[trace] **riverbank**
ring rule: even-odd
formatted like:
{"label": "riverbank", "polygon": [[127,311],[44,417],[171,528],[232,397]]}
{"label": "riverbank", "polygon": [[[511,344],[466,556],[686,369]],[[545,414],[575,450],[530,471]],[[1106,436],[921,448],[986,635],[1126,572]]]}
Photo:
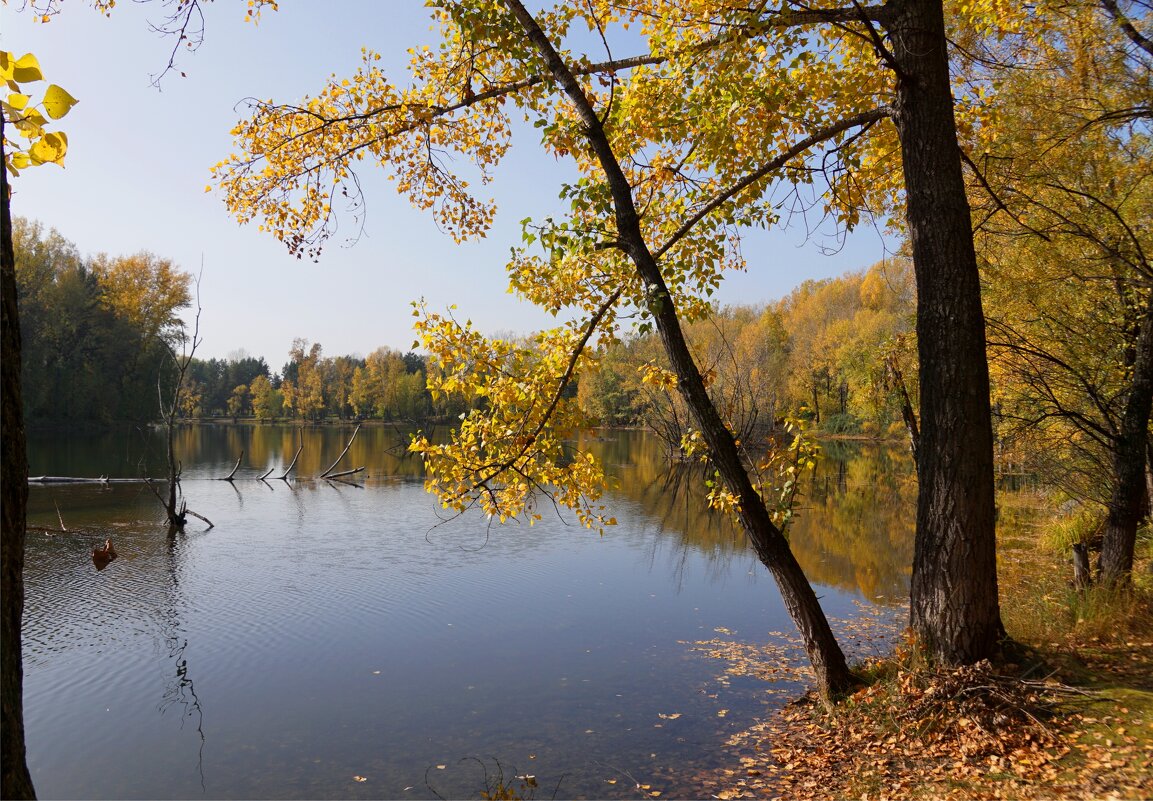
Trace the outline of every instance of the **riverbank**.
{"label": "riverbank", "polygon": [[[732,766],[705,781],[705,793],[721,799],[779,797],[791,798],[1138,799],[1153,797],[1153,577],[1150,573],[1150,542],[1140,544],[1133,592],[1074,591],[1067,556],[1039,545],[1041,525],[1011,528],[1017,533],[998,542],[1003,618],[1009,634],[1019,646],[1010,660],[953,671],[932,670],[905,647],[886,659],[867,662],[862,670],[873,682],[829,715],[811,698],[799,699],[730,739]],[[1002,513],[1012,515],[1024,510],[1009,508]]]}

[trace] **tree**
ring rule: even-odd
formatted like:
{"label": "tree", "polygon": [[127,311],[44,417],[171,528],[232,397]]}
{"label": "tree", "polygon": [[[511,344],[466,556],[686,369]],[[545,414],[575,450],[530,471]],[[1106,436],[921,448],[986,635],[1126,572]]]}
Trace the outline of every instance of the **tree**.
{"label": "tree", "polygon": [[[17,289],[22,315],[22,350],[25,414],[30,422],[76,423],[80,422],[149,421],[156,418],[155,396],[158,366],[165,361],[164,343],[176,336],[176,313],[188,303],[188,276],[153,256],[81,258],[72,243],[38,223],[16,218],[12,227]],[[171,374],[162,369],[162,380],[168,382]]]}
{"label": "tree", "polygon": [[241,384],[236,386],[233,390],[228,402],[228,411],[231,416],[237,417],[245,413],[250,405],[250,395],[249,388],[245,385]]}
{"label": "tree", "polygon": [[268,377],[264,375],[257,375],[252,381],[249,389],[251,394],[253,413],[259,419],[274,419],[282,414],[283,397],[278,389],[274,389]]}
{"label": "tree", "polygon": [[[530,511],[532,490],[543,485],[593,526],[606,521],[596,502],[601,473],[595,464],[566,452],[562,437],[582,422],[564,393],[577,369],[598,359],[598,345],[612,341],[622,309],[632,309],[661,336],[672,370],[653,369],[647,378],[682,392],[746,533],[778,582],[805,640],[822,690],[834,695],[853,683],[814,596],[746,472],[741,451],[716,409],[684,340],[682,322],[702,317],[722,270],[742,263],[735,244],[740,227],[773,223],[772,181],[823,182],[826,206],[848,226],[857,223],[874,181],[890,198],[903,196],[919,293],[922,449],[913,625],[931,654],[944,662],[969,662],[994,653],[1001,634],[994,559],[992,445],[980,291],[956,136],[942,6],[930,0],[828,9],[742,8],[711,2],[637,2],[622,10],[610,3],[562,4],[534,16],[513,0],[500,5],[460,2],[436,12],[444,44],[413,56],[414,84],[398,89],[377,69],[370,51],[360,72],[291,107],[259,102],[235,131],[239,153],[215,168],[226,202],[241,223],[257,219],[296,254],[317,256],[335,221],[335,199],[355,191],[354,170],[366,158],[393,169],[398,187],[457,239],[481,234],[494,212],[439,155],[449,149],[465,155],[485,182],[508,147],[510,124],[504,105],[511,100],[533,118],[550,153],[571,157],[582,177],[564,188],[570,219],[526,224],[526,240],[543,248],[545,257],[518,250],[509,266],[513,290],[548,309],[573,314],[572,323],[537,335],[530,348],[486,340],[451,317],[424,312],[417,329],[444,372],[429,375],[433,397],[458,393],[474,404],[448,445],[414,442],[429,463],[431,483],[451,507],[476,503],[496,515]],[[614,23],[637,24],[650,52],[600,62],[556,50],[575,22],[599,42]],[[904,179],[893,181],[891,158],[898,142]]]}
{"label": "tree", "polygon": [[[0,794],[7,798],[35,798],[35,792],[26,762],[22,689],[21,629],[24,600],[23,569],[27,498],[27,459],[21,386],[21,339],[8,174],[16,175],[24,168],[49,163],[62,164],[68,142],[64,132],[46,130],[50,121],[64,116],[77,101],[54,83],[48,86],[39,104],[31,104],[32,97],[23,93],[24,85],[44,80],[37,61],[31,53],[17,59],[11,54],[0,50],[0,75],[11,91],[0,113],[0,290],[2,309],[0,321],[0,406],[2,410],[3,444],[0,537],[0,594],[3,598],[0,626],[0,706],[3,730],[0,736]],[[21,149],[8,138],[13,130],[29,143]]]}
{"label": "tree", "polygon": [[1014,434],[1024,433],[1040,450],[1063,455],[1060,480],[1074,495],[1100,502],[1107,511],[1099,574],[1106,583],[1127,582],[1132,568],[1137,527],[1143,514],[1150,411],[1153,400],[1153,306],[1149,209],[1153,202],[1153,142],[1149,130],[1153,53],[1135,44],[1145,40],[1118,4],[1085,2],[1055,6],[1049,13],[1050,36],[994,46],[984,59],[1004,91],[984,101],[968,149],[982,258],[991,295],[991,352],[1002,380],[998,393]]}

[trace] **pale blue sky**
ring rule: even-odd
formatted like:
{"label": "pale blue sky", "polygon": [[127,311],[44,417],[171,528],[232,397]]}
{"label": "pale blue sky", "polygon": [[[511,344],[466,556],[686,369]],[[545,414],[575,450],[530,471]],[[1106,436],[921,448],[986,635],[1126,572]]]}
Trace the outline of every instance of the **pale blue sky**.
{"label": "pale blue sky", "polygon": [[[149,81],[166,63],[173,42],[148,31],[148,21],[163,10],[159,3],[121,3],[107,19],[78,2],[64,2],[64,12],[47,25],[33,23],[31,13],[0,5],[0,49],[35,53],[48,80],[59,84],[81,101],[62,122],[71,144],[64,170],[50,165],[27,171],[14,181],[13,212],[56,228],[85,254],[151,251],[194,273],[205,263],[201,288],[203,345],[197,355],[222,358],[240,349],[265,358],[276,371],[284,364],[294,336],[322,343],[326,355],[365,354],[383,344],[406,351],[413,342],[410,302],[423,297],[435,312],[453,303],[484,332],[528,332],[557,322],[507,293],[504,267],[510,247],[519,243],[521,218],[557,211],[557,193],[569,167],[541,154],[531,130],[518,137],[491,190],[501,206],[496,224],[485,241],[457,245],[437,230],[430,217],[409,207],[377,170],[365,183],[368,213],[364,236],[353,248],[332,242],[317,265],[290,257],[282,244],[253,226],[239,227],[227,214],[219,195],[205,192],[209,167],[231,152],[230,129],[239,116],[238,100],[251,96],[288,102],[317,91],[328,74],[350,75],[358,65],[362,45],[378,51],[389,74],[401,81],[408,46],[431,40],[427,12],[420,0],[350,1],[337,4],[284,2],[256,26],[243,22],[243,3],[223,1],[206,5],[206,37],[200,51],[180,58],[185,77],[169,73],[158,92]],[[866,267],[884,256],[884,243],[873,229],[855,233],[837,255],[823,255],[818,245],[836,244],[828,235],[806,242],[802,224],[783,232],[755,232],[744,243],[749,272],[729,276],[718,297],[723,304],[755,304],[777,299],[802,281]]]}

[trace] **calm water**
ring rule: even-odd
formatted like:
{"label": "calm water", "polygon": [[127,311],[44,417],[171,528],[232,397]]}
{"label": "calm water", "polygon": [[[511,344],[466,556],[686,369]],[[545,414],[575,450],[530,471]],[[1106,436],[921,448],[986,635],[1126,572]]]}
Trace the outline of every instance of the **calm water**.
{"label": "calm water", "polygon": [[[339,455],[351,428],[309,428],[293,482],[259,482],[255,476],[291,461],[299,434],[289,427],[185,428],[178,441],[188,505],[216,523],[211,530],[192,518],[186,534],[169,541],[157,499],[142,484],[32,486],[30,523],[57,527],[57,508],[70,534],[29,533],[25,622],[25,708],[30,766],[41,798],[416,798],[477,796],[495,769],[536,776],[543,796],[594,797],[635,797],[638,780],[671,797],[693,796],[692,775],[724,764],[723,740],[779,699],[756,680],[718,680],[724,666],[690,645],[723,635],[744,642],[763,642],[791,628],[771,579],[734,531],[702,508],[699,478],[667,469],[657,442],[641,433],[601,433],[579,442],[611,464],[618,486],[606,499],[619,524],[602,537],[547,513],[543,524],[490,526],[477,515],[448,520],[423,489],[419,463],[403,454],[406,437],[386,429],[363,429],[341,466],[366,466],[355,485],[313,479]],[[830,616],[852,618],[860,603],[906,594],[912,541],[910,465],[896,450],[830,448],[790,537]],[[31,474],[135,476],[164,474],[157,433],[139,431],[88,438],[32,438]],[[91,564],[91,547],[111,536],[121,557],[100,573]],[[245,459],[234,483],[212,480],[229,472],[243,448]]]}

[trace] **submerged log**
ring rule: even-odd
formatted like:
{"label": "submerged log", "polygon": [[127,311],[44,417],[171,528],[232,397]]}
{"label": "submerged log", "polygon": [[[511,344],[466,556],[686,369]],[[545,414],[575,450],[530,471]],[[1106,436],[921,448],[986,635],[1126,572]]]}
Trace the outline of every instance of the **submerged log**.
{"label": "submerged log", "polygon": [[30,476],[27,481],[31,484],[57,484],[80,483],[99,483],[103,484],[124,483],[150,483],[161,480],[146,477],[138,478],[108,478],[107,476],[95,477],[43,476]]}
{"label": "submerged log", "polygon": [[242,449],[239,457],[231,472],[220,480],[231,482],[234,480],[234,477],[242,462],[244,454],[244,450]]}

